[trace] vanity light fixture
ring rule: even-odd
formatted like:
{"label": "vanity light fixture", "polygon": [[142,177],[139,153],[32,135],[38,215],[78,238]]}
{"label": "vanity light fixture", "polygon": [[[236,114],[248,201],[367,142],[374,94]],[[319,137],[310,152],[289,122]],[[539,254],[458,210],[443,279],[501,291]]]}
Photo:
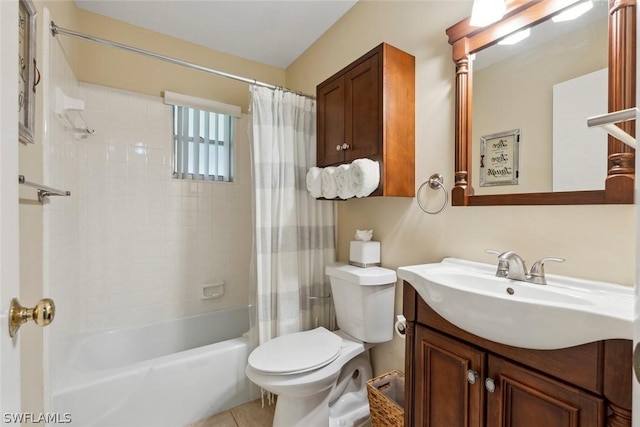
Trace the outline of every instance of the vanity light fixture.
{"label": "vanity light fixture", "polygon": [[519,31],[508,36],[497,43],[500,45],[513,45],[529,37],[531,33],[530,27],[520,31]]}
{"label": "vanity light fixture", "polygon": [[551,18],[554,23],[569,21],[576,19],[581,16],[585,13],[593,8],[593,2],[590,0],[589,1],[583,2],[575,6],[570,8],[563,12]]}
{"label": "vanity light fixture", "polygon": [[472,8],[472,12],[470,22],[470,26],[483,27],[498,21],[501,19],[506,11],[506,7],[505,0],[474,0]]}

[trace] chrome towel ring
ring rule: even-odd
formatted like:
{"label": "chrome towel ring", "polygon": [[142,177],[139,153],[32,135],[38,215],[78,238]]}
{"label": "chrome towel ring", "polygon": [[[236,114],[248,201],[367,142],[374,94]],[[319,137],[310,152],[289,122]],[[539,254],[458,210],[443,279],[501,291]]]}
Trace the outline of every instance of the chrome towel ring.
{"label": "chrome towel ring", "polygon": [[[421,184],[416,193],[417,202],[422,211],[428,214],[437,214],[441,212],[446,206],[448,202],[448,193],[443,183],[443,178],[441,174],[433,174],[429,179]],[[443,190],[445,195],[445,199],[443,204],[441,208],[435,211],[428,211],[423,205],[420,198],[420,193],[423,187],[428,184],[430,188],[435,190],[439,189]]]}

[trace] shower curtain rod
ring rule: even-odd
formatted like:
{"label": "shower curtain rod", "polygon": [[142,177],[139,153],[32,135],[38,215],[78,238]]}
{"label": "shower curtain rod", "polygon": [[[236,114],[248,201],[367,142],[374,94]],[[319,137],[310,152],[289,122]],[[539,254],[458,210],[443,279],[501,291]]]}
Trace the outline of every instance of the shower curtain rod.
{"label": "shower curtain rod", "polygon": [[309,95],[293,90],[247,78],[205,67],[185,61],[148,51],[120,43],[77,32],[59,27],[52,20],[50,24],[50,29],[54,37],[60,34],[80,39],[97,43],[102,45],[116,48],[150,57],[177,65],[211,74],[258,86],[274,89],[280,89],[289,92],[296,93],[303,96],[315,99],[315,96]]}

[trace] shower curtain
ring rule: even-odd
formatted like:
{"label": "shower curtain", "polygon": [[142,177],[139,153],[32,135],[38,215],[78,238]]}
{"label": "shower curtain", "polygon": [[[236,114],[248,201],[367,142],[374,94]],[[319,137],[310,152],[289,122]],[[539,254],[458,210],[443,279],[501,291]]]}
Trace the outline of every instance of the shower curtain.
{"label": "shower curtain", "polygon": [[321,326],[333,329],[334,325],[329,283],[324,271],[326,265],[335,261],[336,252],[335,223],[335,202],[314,200],[306,190],[306,171],[315,164],[316,151],[316,103],[313,99],[278,89],[250,86],[252,125],[250,130],[253,190],[254,244],[252,262],[252,275],[255,282],[252,301],[256,314],[253,332],[254,344],[261,344],[277,336]]}

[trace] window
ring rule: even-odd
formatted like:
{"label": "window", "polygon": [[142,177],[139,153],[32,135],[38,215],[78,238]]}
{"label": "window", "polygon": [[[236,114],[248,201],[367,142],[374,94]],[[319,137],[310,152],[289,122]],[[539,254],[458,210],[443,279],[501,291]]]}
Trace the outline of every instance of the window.
{"label": "window", "polygon": [[232,182],[234,177],[234,118],[240,116],[240,108],[217,102],[169,92],[165,92],[165,103],[173,105],[173,173],[176,178],[210,181],[217,181]]}
{"label": "window", "polygon": [[234,118],[229,115],[210,112],[176,105],[174,109],[174,174],[177,178],[216,181],[233,181],[233,126]]}

